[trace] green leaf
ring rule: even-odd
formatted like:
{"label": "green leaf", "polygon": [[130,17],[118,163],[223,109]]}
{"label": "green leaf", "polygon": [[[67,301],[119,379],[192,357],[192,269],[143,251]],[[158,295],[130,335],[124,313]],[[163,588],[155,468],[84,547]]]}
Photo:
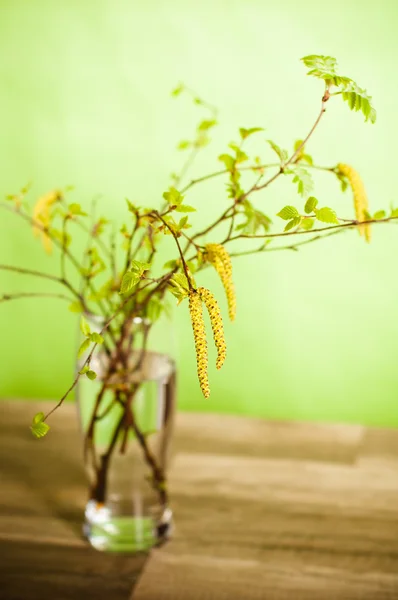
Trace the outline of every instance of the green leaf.
{"label": "green leaf", "polygon": [[69,310],[74,313],[78,313],[82,312],[84,308],[83,307],[82,303],[78,300],[73,302],[68,306],[68,308]]}
{"label": "green leaf", "polygon": [[242,139],[243,140],[250,136],[251,135],[257,132],[264,131],[264,129],[260,127],[254,127],[252,128],[247,128],[249,129],[244,128],[240,128],[239,131],[240,135]]}
{"label": "green leaf", "polygon": [[187,140],[184,140],[180,141],[177,147],[178,150],[183,150],[187,149],[192,146],[192,142],[191,142]]}
{"label": "green leaf", "polygon": [[314,196],[310,196],[306,201],[304,209],[306,214],[309,214],[313,212],[318,203],[318,201]]}
{"label": "green leaf", "polygon": [[288,159],[288,152],[285,150],[280,148],[276,143],[271,140],[266,140],[274,152],[276,153],[280,160],[282,164],[286,162]]}
{"label": "green leaf", "polygon": [[373,124],[376,120],[376,112],[372,105],[372,99],[365,90],[359,87],[351,78],[338,75],[336,71],[337,67],[337,62],[335,58],[329,56],[319,55],[310,55],[301,59],[305,65],[310,68],[309,75],[322,79],[340,88],[340,91],[333,93],[332,95],[341,93],[343,100],[347,102],[351,110],[357,111],[361,110],[365,117],[365,121],[370,120]]}
{"label": "green leaf", "polygon": [[178,265],[177,260],[168,260],[163,266],[164,269],[172,270]]}
{"label": "green leaf", "polygon": [[198,126],[198,131],[207,131],[213,127],[217,125],[217,121],[214,119],[210,120],[203,120]]}
{"label": "green leaf", "polygon": [[139,207],[135,205],[127,198],[125,198],[129,212],[133,213],[131,214],[136,214],[140,207]]}
{"label": "green leaf", "polygon": [[184,88],[184,84],[180,83],[172,90],[171,94],[173,97],[177,97],[178,96],[183,92]]}
{"label": "green leaf", "polygon": [[301,225],[301,229],[303,229],[307,231],[311,230],[314,224],[315,220],[312,218],[306,218],[302,220]]}
{"label": "green leaf", "polygon": [[284,229],[284,231],[288,231],[297,226],[300,225],[302,219],[301,215],[290,220],[286,225]]}
{"label": "green leaf", "polygon": [[34,425],[39,423],[43,421],[44,417],[44,413],[42,412],[40,412],[35,414],[32,420],[32,424]]}
{"label": "green leaf", "polygon": [[37,438],[41,438],[45,436],[48,432],[50,428],[44,421],[44,412],[39,412],[34,416],[32,420],[32,424],[30,428],[33,435]]}
{"label": "green leaf", "polygon": [[[304,161],[311,165],[313,165],[313,161],[312,157],[308,154],[305,153],[305,146],[303,146],[298,156],[299,161]],[[294,152],[296,152],[303,142],[303,140],[296,140],[295,144],[294,145]]]}
{"label": "green leaf", "polygon": [[169,290],[178,300],[180,302],[186,297],[188,296],[189,292],[189,285],[186,277],[184,273],[175,273],[169,281]]}
{"label": "green leaf", "polygon": [[84,316],[83,315],[81,316],[80,327],[81,331],[86,337],[90,335],[91,330],[89,325]]}
{"label": "green leaf", "polygon": [[84,374],[91,380],[92,380],[96,379],[97,375],[95,371],[91,370],[89,370]]}
{"label": "green leaf", "polygon": [[87,216],[87,213],[83,211],[82,212],[81,205],[77,203],[73,203],[69,205],[69,210],[71,214],[81,216]]}
{"label": "green leaf", "polygon": [[188,216],[185,216],[181,218],[178,224],[178,229],[184,229],[188,222]]}
{"label": "green leaf", "polygon": [[93,332],[92,334],[91,332],[90,339],[91,341],[97,344],[103,344],[104,342],[104,338],[99,333],[95,332]]}
{"label": "green leaf", "polygon": [[395,218],[398,217],[398,208],[392,208],[390,216],[391,217]]}
{"label": "green leaf", "polygon": [[328,207],[323,207],[325,208],[315,209],[315,212],[314,210],[317,220],[318,220],[325,223],[335,224],[339,224],[339,221],[336,214],[334,210]]}
{"label": "green leaf", "polygon": [[298,192],[301,196],[305,197],[309,195],[313,188],[313,182],[311,174],[307,170],[300,166],[293,166],[285,173],[294,175],[293,182],[298,184]]}
{"label": "green leaf", "polygon": [[171,205],[177,205],[177,206],[182,203],[184,196],[181,195],[181,194],[175,187],[171,186],[168,191],[164,192],[163,194],[163,198]]}
{"label": "green leaf", "polygon": [[241,163],[247,161],[248,157],[246,153],[239,148],[235,143],[232,142],[227,145],[235,152],[235,164]]}
{"label": "green leaf", "polygon": [[133,259],[131,262],[130,266],[130,270],[135,273],[139,274],[140,276],[146,271],[150,269],[151,265],[150,263],[140,261]]}
{"label": "green leaf", "polygon": [[376,212],[375,212],[373,216],[373,219],[382,219],[386,217],[386,213],[385,210],[380,210]]}
{"label": "green leaf", "polygon": [[376,111],[372,105],[372,99],[363,88],[360,88],[355,82],[351,81],[342,86],[342,99],[347,102],[351,110],[356,111],[361,110],[365,117],[365,121],[370,120],[372,124],[376,122]]}
{"label": "green leaf", "polygon": [[301,59],[306,66],[310,69],[308,75],[316,77],[336,86],[349,83],[352,79],[338,75],[336,71],[337,65],[336,59],[332,57],[323,55],[309,55]]}
{"label": "green leaf", "polygon": [[89,338],[88,338],[84,340],[80,346],[78,352],[78,357],[81,357],[87,350],[90,347],[91,343],[91,342]]}
{"label": "green leaf", "polygon": [[278,216],[284,220],[288,220],[299,217],[300,216],[298,211],[294,206],[288,205],[283,208],[277,213],[277,217]]}
{"label": "green leaf", "polygon": [[255,208],[246,198],[243,203],[244,210],[244,214],[247,220],[243,223],[239,224],[235,229],[238,230],[242,230],[242,233],[253,235],[257,233],[259,229],[263,229],[264,233],[268,231],[272,222],[270,218],[262,212]]}
{"label": "green leaf", "polygon": [[88,364],[84,365],[82,369],[79,372],[79,374],[84,374],[88,372],[89,368]]}
{"label": "green leaf", "polygon": [[181,204],[176,208],[176,212],[185,213],[196,212],[196,208],[193,207],[189,205]]}
{"label": "green leaf", "polygon": [[120,292],[118,293],[123,294],[128,293],[140,280],[140,276],[136,273],[129,271],[127,271],[124,275],[121,283]]}
{"label": "green leaf", "polygon": [[225,167],[228,171],[231,171],[235,169],[235,158],[228,154],[222,154],[218,156],[218,160],[224,163]]}

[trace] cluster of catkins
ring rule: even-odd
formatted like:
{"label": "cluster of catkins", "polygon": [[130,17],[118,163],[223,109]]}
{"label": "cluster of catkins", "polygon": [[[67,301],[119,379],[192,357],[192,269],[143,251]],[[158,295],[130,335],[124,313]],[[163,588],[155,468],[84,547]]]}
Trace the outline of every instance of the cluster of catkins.
{"label": "cluster of catkins", "polygon": [[39,226],[33,224],[33,232],[36,237],[40,236],[44,248],[47,253],[51,255],[52,247],[51,239],[45,230],[50,226],[51,210],[52,206],[62,197],[59,191],[52,191],[39,198],[34,208],[33,215],[33,221],[38,223]]}
{"label": "cluster of catkins", "polygon": [[[217,351],[216,368],[221,369],[226,357],[226,346],[221,312],[217,301],[212,293],[202,286],[196,289],[191,289],[189,293],[189,307],[195,343],[198,378],[202,392],[205,398],[209,398],[210,390],[208,376],[208,353],[205,327],[202,306],[203,302],[209,314],[214,341]],[[213,265],[219,275],[227,297],[229,317],[234,321],[236,313],[236,300],[234,287],[232,279],[232,266],[230,256],[223,246],[219,244],[206,244],[204,258]]]}

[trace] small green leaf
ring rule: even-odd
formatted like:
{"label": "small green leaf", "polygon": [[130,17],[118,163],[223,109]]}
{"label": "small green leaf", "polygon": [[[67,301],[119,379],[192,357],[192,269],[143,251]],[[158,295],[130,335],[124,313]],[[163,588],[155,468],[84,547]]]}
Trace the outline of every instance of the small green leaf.
{"label": "small green leaf", "polygon": [[391,217],[395,218],[398,217],[398,208],[392,208],[390,216]]}
{"label": "small green leaf", "polygon": [[288,205],[283,208],[277,213],[277,217],[278,216],[284,220],[288,220],[299,217],[300,216],[298,211],[294,206]]}
{"label": "small green leaf", "polygon": [[385,210],[380,210],[376,212],[375,212],[373,216],[373,219],[382,219],[386,217],[386,213]]}
{"label": "small green leaf", "polygon": [[169,290],[177,299],[180,303],[185,297],[187,297],[189,293],[189,285],[185,274],[181,273],[175,273],[169,281]]}
{"label": "small green leaf", "polygon": [[71,303],[68,308],[71,312],[75,313],[79,313],[83,311],[83,307],[80,301],[78,300]]}
{"label": "small green leaf", "polygon": [[307,231],[311,230],[314,224],[315,220],[312,218],[306,218],[302,220],[301,225],[301,229],[303,229]]}
{"label": "small green leaf", "polygon": [[225,167],[228,171],[233,171],[235,168],[235,158],[228,154],[223,154],[219,155],[218,160],[224,163]]}
{"label": "small green leaf", "polygon": [[185,213],[196,212],[196,209],[193,207],[189,205],[182,204],[178,206],[177,205],[176,212]]}
{"label": "small green leaf", "polygon": [[304,209],[306,214],[309,214],[313,212],[318,203],[318,201],[314,196],[310,196],[306,201]]}
{"label": "small green leaf", "polygon": [[139,209],[139,207],[135,205],[127,198],[125,198],[129,212],[136,214]]}
{"label": "small green leaf", "polygon": [[214,119],[210,120],[203,120],[198,126],[198,131],[207,131],[216,125],[217,125],[217,121]]}
{"label": "small green leaf", "polygon": [[32,420],[32,424],[34,425],[39,423],[43,421],[44,417],[44,413],[42,412],[40,412],[35,414]]}
{"label": "small green leaf", "polygon": [[89,366],[86,364],[79,372],[79,374],[83,374],[87,373],[88,369],[89,371]]}
{"label": "small green leaf", "polygon": [[150,269],[151,265],[150,263],[144,262],[139,261],[135,259],[131,261],[130,268],[131,271],[140,275],[141,276],[145,271]]}
{"label": "small green leaf", "polygon": [[188,221],[188,216],[185,216],[181,218],[178,224],[178,228],[181,229],[182,229],[187,225]]}
{"label": "small green leaf", "polygon": [[90,335],[91,330],[89,325],[84,316],[83,315],[81,316],[80,327],[81,331],[86,337]]}
{"label": "small green leaf", "polygon": [[239,131],[240,135],[242,139],[243,140],[255,133],[260,131],[264,131],[264,129],[260,127],[255,127],[251,128],[247,128],[249,129],[244,128],[240,128]]}
{"label": "small green leaf", "polygon": [[171,186],[168,191],[164,192],[163,194],[163,198],[171,205],[177,205],[177,206],[182,203],[184,196],[181,195],[181,194],[175,187]]}
{"label": "small green leaf", "polygon": [[95,332],[94,332],[90,334],[90,338],[91,342],[93,342],[97,344],[103,344],[104,342],[104,338],[99,333]]}
{"label": "small green leaf", "polygon": [[87,213],[83,212],[79,203],[73,203],[69,205],[69,210],[72,215],[81,216],[87,216]]}
{"label": "small green leaf", "polygon": [[177,147],[178,150],[183,150],[187,149],[192,146],[192,143],[190,141],[186,140],[181,140],[183,141],[180,141]]}
{"label": "small green leaf", "polygon": [[140,280],[140,276],[136,273],[130,272],[132,271],[127,271],[124,275],[121,283],[120,294],[124,294],[129,292]]}
{"label": "small green leaf", "polygon": [[91,370],[89,370],[84,374],[91,380],[92,380],[96,379],[97,375],[95,371]]}
{"label": "small green leaf", "polygon": [[180,95],[184,89],[184,84],[180,83],[172,90],[171,95],[174,97],[176,97]]}
{"label": "small green leaf", "polygon": [[288,159],[288,152],[285,150],[280,148],[276,143],[271,140],[266,140],[274,152],[276,153],[280,160],[282,164],[286,162]]}
{"label": "small green leaf", "polygon": [[290,220],[286,225],[284,229],[284,231],[288,231],[297,226],[300,225],[302,219],[301,215]]}
{"label": "small green leaf", "polygon": [[164,269],[168,269],[173,270],[177,265],[177,261],[175,260],[168,260],[163,266]]}
{"label": "small green leaf", "polygon": [[91,342],[89,338],[88,338],[84,340],[80,346],[78,352],[78,357],[81,357],[90,346],[91,344]]}
{"label": "small green leaf", "polygon": [[48,432],[50,428],[43,420],[44,418],[44,412],[39,412],[33,417],[32,424],[30,428],[33,435],[37,438],[41,438],[45,436]]}
{"label": "small green leaf", "polygon": [[235,160],[234,158],[235,164],[236,164],[244,162],[248,160],[248,157],[246,153],[239,148],[241,147],[237,146],[234,142],[232,142],[227,145],[235,152]]}
{"label": "small green leaf", "polygon": [[315,213],[317,220],[321,221],[321,222],[333,224],[339,224],[339,221],[336,214],[334,210],[328,207],[326,207],[319,209],[315,209]]}
{"label": "small green leaf", "polygon": [[307,170],[300,166],[293,166],[285,173],[290,174],[294,174],[293,183],[298,183],[298,192],[301,196],[305,197],[309,195],[313,188],[313,182],[311,174]]}

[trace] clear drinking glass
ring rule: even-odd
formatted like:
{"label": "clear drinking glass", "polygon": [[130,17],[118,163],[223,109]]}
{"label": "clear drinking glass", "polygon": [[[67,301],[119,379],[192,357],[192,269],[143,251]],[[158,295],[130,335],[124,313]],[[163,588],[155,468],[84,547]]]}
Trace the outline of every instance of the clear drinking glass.
{"label": "clear drinking glass", "polygon": [[[153,325],[146,319],[136,317],[130,324],[129,336],[130,346],[122,352],[123,360],[117,361],[118,349],[102,350],[92,358],[90,368],[98,374],[94,382],[81,375],[77,388],[76,397],[84,443],[84,462],[89,484],[89,491],[83,531],[92,546],[99,550],[122,552],[133,552],[144,551],[165,541],[170,535],[172,527],[172,513],[169,503],[167,484],[167,473],[176,402],[176,374],[170,322],[164,317]],[[101,323],[92,323],[92,331],[101,329]]]}

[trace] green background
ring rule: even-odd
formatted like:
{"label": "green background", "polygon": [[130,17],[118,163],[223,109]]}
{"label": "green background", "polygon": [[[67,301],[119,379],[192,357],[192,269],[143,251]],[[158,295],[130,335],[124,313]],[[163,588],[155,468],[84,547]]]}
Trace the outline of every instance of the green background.
{"label": "green background", "polygon": [[[241,126],[264,126],[266,131],[253,146],[268,160],[274,160],[264,142],[264,136],[290,148],[294,140],[305,135],[317,114],[322,84],[307,77],[298,58],[311,52],[336,55],[342,71],[369,89],[379,114],[376,125],[365,124],[361,115],[351,113],[338,97],[329,107],[324,120],[308,149],[319,164],[333,165],[340,161],[352,163],[365,180],[373,211],[398,201],[396,191],[396,159],[398,82],[396,72],[398,7],[395,0],[373,3],[353,0],[324,3],[315,0],[268,2],[263,0],[190,2],[185,0],[135,2],[130,0],[0,0],[0,193],[16,192],[26,181],[33,181],[32,201],[43,192],[72,183],[77,187],[70,198],[87,206],[94,194],[101,193],[109,214],[117,218],[125,211],[124,196],[145,204],[157,202],[169,182],[169,173],[179,168],[184,157],[174,149],[179,140],[190,136],[201,111],[184,98],[172,99],[169,92],[180,79],[220,108],[220,128],[190,174],[195,177],[219,168],[217,157]],[[397,425],[398,341],[396,254],[398,250],[398,231],[393,224],[373,227],[373,243],[368,246],[354,232],[305,247],[298,253],[286,252],[236,259],[235,267],[239,317],[234,325],[227,324],[228,359],[221,373],[211,372],[212,398],[202,399],[196,379],[192,335],[185,303],[176,310],[176,334],[179,348],[180,408],[294,419],[311,419]],[[0,396],[58,397],[68,385],[73,368],[76,319],[60,302],[28,300],[1,304]],[[46,257],[28,229],[14,216],[1,213],[0,262],[52,271],[59,266],[55,257]],[[342,216],[352,216],[350,195],[342,195],[334,178],[322,173],[316,176],[316,195],[324,205],[332,205]],[[213,182],[196,189],[189,201],[202,209],[202,219],[227,205],[223,182]],[[291,185],[281,181],[256,200],[272,217],[283,204],[299,202]],[[49,288],[32,280],[0,272],[0,292]],[[215,275],[209,271],[199,278],[219,296],[223,293]]]}

